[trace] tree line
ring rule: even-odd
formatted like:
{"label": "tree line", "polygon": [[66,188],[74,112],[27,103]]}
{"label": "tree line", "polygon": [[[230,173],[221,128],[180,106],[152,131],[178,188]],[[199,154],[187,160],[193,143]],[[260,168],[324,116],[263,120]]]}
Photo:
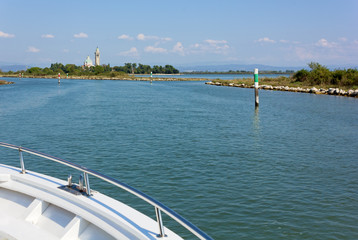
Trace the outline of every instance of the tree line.
{"label": "tree line", "polygon": [[349,86],[358,86],[358,69],[346,69],[342,70],[338,69],[338,70],[331,71],[326,67],[320,64],[315,62],[308,63],[310,70],[303,69],[296,72],[293,76],[293,81],[300,82],[311,85],[328,85]]}
{"label": "tree line", "polygon": [[88,67],[78,66],[74,64],[68,64],[64,65],[61,63],[52,63],[50,67],[41,68],[39,67],[33,67],[26,70],[25,73],[37,76],[51,75],[62,74],[66,74],[78,76],[87,75],[106,75],[114,77],[120,74],[174,74],[178,74],[179,70],[175,68],[171,65],[160,66],[156,65],[153,66],[134,63],[125,63],[124,66],[116,66],[112,67],[108,64]]}

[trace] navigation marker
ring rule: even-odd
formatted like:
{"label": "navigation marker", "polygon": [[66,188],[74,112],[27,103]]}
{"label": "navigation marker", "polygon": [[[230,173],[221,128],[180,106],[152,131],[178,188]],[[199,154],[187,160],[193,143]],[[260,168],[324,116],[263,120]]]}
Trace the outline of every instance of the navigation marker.
{"label": "navigation marker", "polygon": [[258,90],[259,86],[258,79],[258,70],[256,67],[254,70],[254,80],[255,96],[255,107],[256,109],[259,105],[259,95]]}

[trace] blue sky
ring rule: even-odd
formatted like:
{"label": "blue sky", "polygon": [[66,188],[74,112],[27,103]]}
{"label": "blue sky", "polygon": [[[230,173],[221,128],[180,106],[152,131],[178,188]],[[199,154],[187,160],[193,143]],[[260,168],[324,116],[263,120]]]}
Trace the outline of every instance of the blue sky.
{"label": "blue sky", "polygon": [[25,64],[35,66],[48,66],[54,62],[82,64],[88,54],[94,61],[94,51],[98,45],[101,53],[101,64],[122,65],[126,62],[134,62],[152,65],[156,64],[187,65],[250,64],[262,64],[276,66],[304,66],[313,60],[325,65],[358,66],[358,0],[287,0],[213,1],[209,0],[171,1],[114,1],[68,0],[56,1],[0,0],[0,64],[8,63]]}

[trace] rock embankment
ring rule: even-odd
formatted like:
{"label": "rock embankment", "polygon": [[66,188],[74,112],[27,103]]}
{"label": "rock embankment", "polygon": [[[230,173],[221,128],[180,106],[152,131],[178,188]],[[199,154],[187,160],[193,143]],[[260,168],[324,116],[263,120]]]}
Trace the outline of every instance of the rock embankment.
{"label": "rock embankment", "polygon": [[[268,90],[284,91],[295,92],[307,93],[318,94],[337,95],[339,96],[358,97],[358,89],[356,90],[350,90],[346,91],[338,88],[334,88],[324,89],[323,88],[317,89],[316,87],[308,88],[294,87],[282,86],[260,85],[259,84],[259,89]],[[220,82],[210,81],[212,82],[207,82],[205,83],[209,85],[222,86],[236,87],[245,88],[254,88],[254,85],[238,84],[231,83],[227,84],[224,84]]]}
{"label": "rock embankment", "polygon": [[2,80],[0,80],[0,85],[14,84],[14,82]]}

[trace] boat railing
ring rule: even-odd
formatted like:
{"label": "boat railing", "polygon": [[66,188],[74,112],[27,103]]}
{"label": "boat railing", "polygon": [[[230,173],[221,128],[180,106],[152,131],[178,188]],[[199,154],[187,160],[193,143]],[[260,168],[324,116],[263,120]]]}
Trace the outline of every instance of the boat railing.
{"label": "boat railing", "polygon": [[[77,164],[70,162],[66,160],[43,153],[24,147],[14,145],[2,142],[0,142],[0,146],[12,149],[18,150],[19,152],[21,171],[22,174],[26,174],[25,162],[22,153],[24,152],[44,158],[67,166],[72,168],[83,172],[84,186],[83,190],[85,190],[87,197],[91,197],[91,190],[88,175],[91,175],[103,180],[116,186],[128,192],[145,201],[151,205],[154,206],[158,225],[159,227],[159,232],[158,237],[165,238],[165,234],[163,222],[161,215],[161,211],[165,213],[200,239],[212,239],[211,237],[176,212],[150,196],[134,188],[127,184],[117,180],[111,177]],[[68,179],[70,185],[71,179]]]}

